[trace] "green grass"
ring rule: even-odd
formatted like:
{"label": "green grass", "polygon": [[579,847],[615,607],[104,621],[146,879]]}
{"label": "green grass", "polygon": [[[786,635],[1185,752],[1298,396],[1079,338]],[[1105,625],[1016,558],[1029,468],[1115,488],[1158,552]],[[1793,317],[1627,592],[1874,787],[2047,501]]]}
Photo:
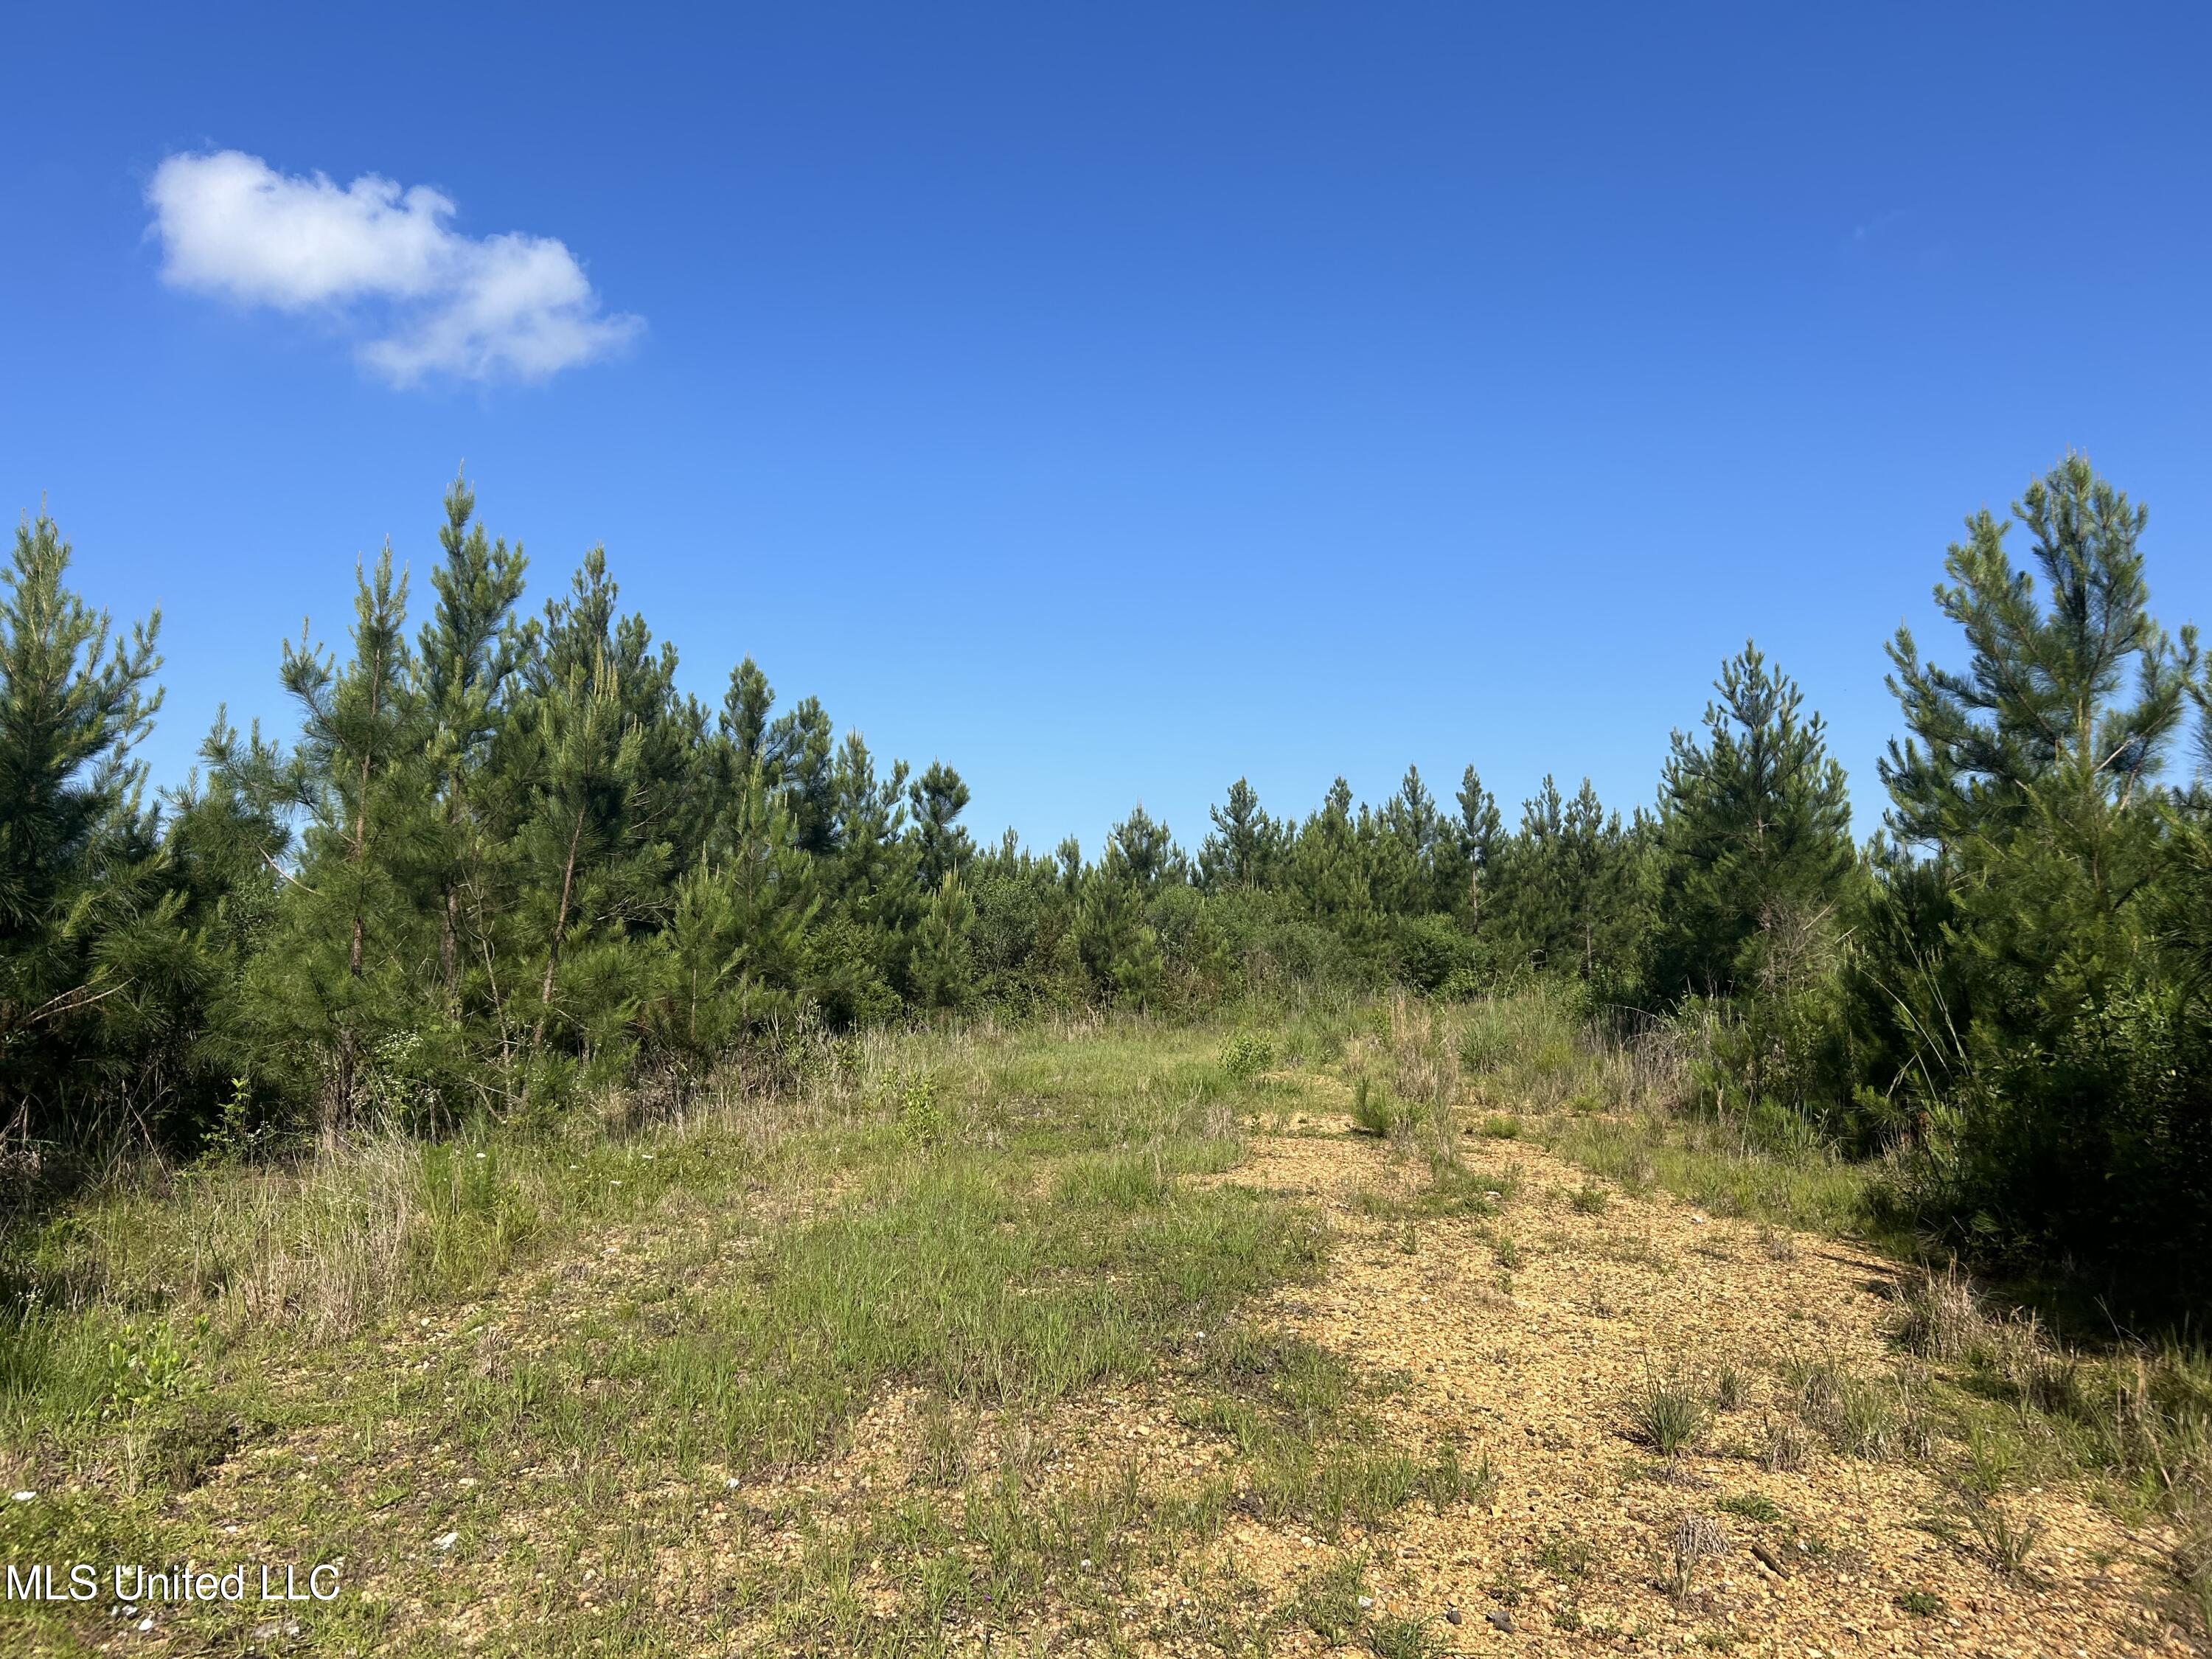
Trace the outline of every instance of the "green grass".
{"label": "green grass", "polygon": [[1764,1152],[1723,1124],[1689,1118],[1642,1115],[1628,1118],[1567,1116],[1550,1120],[1543,1130],[1544,1145],[1553,1152],[1618,1182],[1632,1194],[1662,1188],[1717,1214],[1833,1235],[1865,1235],[1876,1227],[1880,1212],[1876,1200],[1884,1178],[1879,1170],[1839,1158],[1814,1156],[1785,1157]]}
{"label": "green grass", "polygon": [[1571,1206],[1576,1212],[1589,1215],[1602,1214],[1609,1208],[1610,1197],[1605,1189],[1586,1182],[1571,1195]]}
{"label": "green grass", "polygon": [[1769,1524],[1778,1522],[1784,1518],[1783,1511],[1769,1499],[1760,1494],[1750,1493],[1727,1497],[1717,1501],[1716,1508],[1745,1520]]}
{"label": "green grass", "polygon": [[[1320,1008],[1273,1036],[1120,1024],[878,1036],[824,1049],[798,1092],[734,1095],[660,1127],[576,1122],[557,1135],[490,1129],[436,1146],[374,1136],[289,1165],[119,1171],[73,1207],[6,1240],[0,1357],[0,1477],[37,1498],[0,1506],[0,1550],[11,1559],[216,1559],[228,1548],[210,1508],[180,1499],[210,1480],[226,1482],[222,1513],[250,1520],[257,1555],[380,1564],[356,1594],[298,1612],[306,1645],[432,1653],[440,1620],[485,1607],[542,1650],[653,1653],[704,1641],[813,1653],[933,1651],[952,1632],[1018,1631],[1048,1602],[1068,1629],[1113,1630],[1121,1598],[1242,1512],[1288,1518],[1327,1536],[1376,1525],[1409,1502],[1443,1510],[1484,1498],[1495,1477],[1454,1446],[1389,1443],[1370,1410],[1379,1387],[1339,1358],[1244,1322],[1257,1295],[1320,1272],[1328,1239],[1307,1209],[1237,1184],[1241,1116],[1273,1109],[1266,1065],[1371,1040],[1372,1024]],[[1231,1452],[1219,1473],[1165,1488],[1093,1452],[1094,1475],[1066,1474],[1066,1414],[1157,1386],[1165,1376],[1197,1401],[1195,1425]],[[905,1483],[826,1504],[806,1485],[860,1453],[866,1413],[908,1400]],[[238,1613],[208,1605],[174,1615],[192,1641],[236,1644]],[[64,1645],[73,1613],[9,1607],[0,1624]],[[727,1560],[710,1602],[696,1601],[669,1562]],[[1428,1202],[1457,1212],[1492,1203],[1449,1172]]]}

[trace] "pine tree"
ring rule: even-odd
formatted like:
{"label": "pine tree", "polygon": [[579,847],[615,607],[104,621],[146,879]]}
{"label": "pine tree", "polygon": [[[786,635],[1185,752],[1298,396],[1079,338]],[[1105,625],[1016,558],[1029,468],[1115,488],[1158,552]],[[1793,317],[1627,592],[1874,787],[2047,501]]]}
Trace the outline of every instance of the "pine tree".
{"label": "pine tree", "polygon": [[[2177,648],[2149,614],[2140,541],[2147,514],[2071,454],[2015,504],[2043,578],[2014,568],[2002,544],[2008,527],[1984,512],[1968,520],[1969,540],[1949,549],[1937,603],[1961,630],[1971,655],[1963,672],[1925,664],[1904,629],[1892,645],[1892,682],[1912,737],[1891,749],[1881,767],[1897,836],[1931,849],[1942,905],[1922,905],[1937,927],[1899,940],[1905,958],[1869,962],[1857,996],[1871,1048],[1906,1056],[1897,1086],[1917,1095],[1929,1121],[1923,1198],[1932,1214],[2047,1253],[2128,1263],[2147,1280],[2206,1247],[2212,1164],[2203,1093],[2185,1083],[2199,1065],[2172,951],[2172,894],[2186,884],[2187,811],[2155,784],[2182,718],[2197,650],[2185,629]],[[1940,1025],[1913,1016],[1913,976],[1947,988]],[[1910,868],[1885,880],[1885,906],[1898,910],[1924,885]]]}
{"label": "pine tree", "polygon": [[1480,933],[1486,898],[1494,900],[1497,895],[1486,893],[1486,884],[1492,883],[1500,868],[1505,840],[1501,816],[1494,796],[1483,786],[1474,766],[1466,766],[1455,799],[1459,807],[1451,839],[1455,855],[1449,872],[1443,907],[1463,914],[1469,933]]}
{"label": "pine tree", "polygon": [[[851,731],[839,747],[822,787],[827,796],[827,822],[817,833],[830,850],[817,855],[828,900],[824,921],[810,939],[810,989],[834,1024],[867,1024],[894,1012],[906,977],[912,929],[921,902],[915,876],[915,848],[905,834],[907,765],[896,761],[889,775],[878,775],[872,753],[859,732]],[[808,816],[815,810],[810,785],[782,792],[804,848]]]}
{"label": "pine tree", "polygon": [[918,926],[909,974],[915,1000],[926,1008],[950,1010],[963,1006],[973,993],[975,967],[971,939],[976,925],[976,910],[956,872],[947,871],[930,898]]}
{"label": "pine tree", "polygon": [[344,1121],[360,1109],[381,1047],[411,1024],[424,959],[422,895],[431,830],[426,772],[428,718],[404,634],[408,582],[394,570],[388,544],[371,569],[357,568],[351,658],[343,664],[303,638],[284,648],[279,677],[301,712],[301,732],[283,779],[287,794],[306,817],[298,874],[286,884],[276,946],[253,963],[247,1002],[274,1058],[301,1079],[327,1060],[325,1085],[317,1092],[327,1123]]}
{"label": "pine tree", "polygon": [[1246,778],[1240,776],[1230,787],[1224,805],[1208,809],[1214,830],[1201,844],[1199,860],[1200,881],[1210,892],[1264,887],[1273,880],[1285,847],[1285,830],[1262,809],[1256,793]]}
{"label": "pine tree", "polygon": [[1060,848],[1064,866],[1076,872],[1076,939],[1080,956],[1097,988],[1115,1000],[1132,1006],[1148,1007],[1158,1002],[1165,987],[1165,959],[1148,908],[1164,890],[1187,881],[1188,864],[1166,825],[1152,817],[1140,804],[1109,831],[1099,864],[1087,870],[1079,866],[1079,852],[1072,840]]}
{"label": "pine tree", "polygon": [[775,702],[774,691],[765,675],[750,656],[745,657],[732,672],[720,714],[720,729],[734,747],[738,773],[741,778],[750,772],[757,763],[765,762],[769,716]]}
{"label": "pine tree", "polygon": [[128,757],[158,709],[158,612],[109,649],[110,617],[90,609],[64,582],[72,550],[45,514],[18,526],[10,567],[0,580],[0,1133],[22,1136],[58,1125],[64,1112],[97,1104],[104,1060],[117,1058],[102,1029],[133,989],[123,949],[148,899],[151,848],[136,805],[143,771]]}
{"label": "pine tree", "polygon": [[666,957],[649,1019],[659,1046],[700,1072],[726,1054],[745,1036],[799,1015],[807,929],[820,907],[812,860],[797,848],[791,818],[757,762],[748,774],[712,853],[703,854],[679,882],[669,927],[659,938]]}
{"label": "pine tree", "polygon": [[1427,914],[1434,903],[1439,848],[1443,839],[1444,822],[1416,766],[1409,766],[1397,793],[1382,807],[1378,822],[1376,884],[1378,901],[1384,909],[1395,916],[1412,917]]}
{"label": "pine tree", "polygon": [[574,1029],[599,1025],[607,1009],[585,986],[564,1006],[558,999],[564,953],[597,936],[603,943],[623,937],[630,919],[643,916],[656,904],[669,848],[653,839],[645,811],[644,731],[626,710],[616,669],[603,649],[587,674],[572,659],[560,680],[541,686],[529,705],[537,781],[529,813],[517,839],[524,915],[533,918],[542,965],[531,1037],[533,1051],[543,1051],[556,1012]]}
{"label": "pine tree", "polygon": [[[2137,799],[2180,721],[2195,636],[2185,631],[2179,654],[2149,615],[2139,541],[2148,514],[2096,475],[2085,457],[2071,453],[2012,509],[2030,532],[2048,599],[2039,600],[2033,575],[2014,568],[2002,543],[2009,526],[1984,509],[1967,520],[1968,541],[1950,546],[1945,565],[1952,581],[1934,590],[1938,607],[1963,631],[1972,654],[1963,673],[1923,663],[1910,631],[1901,627],[1888,650],[1895,671],[1887,682],[1914,736],[1890,745],[1880,773],[1892,796],[1891,827],[1905,842],[1954,848],[1968,836],[2026,823],[2039,811],[2075,811],[2088,802],[2124,809]],[[2120,695],[2131,672],[2133,696]]]}
{"label": "pine tree", "polygon": [[1856,861],[1844,774],[1825,749],[1825,725],[1817,712],[1804,719],[1802,690],[1748,642],[1741,653],[1725,663],[1716,685],[1721,699],[1705,709],[1702,737],[1676,731],[1662,781],[1660,819],[1662,940],[1656,973],[1661,994],[1730,994],[1834,914]]}
{"label": "pine tree", "polygon": [[781,791],[794,821],[800,847],[812,856],[823,857],[836,851],[838,803],[834,773],[834,742],[830,720],[819,702],[810,696],[768,727],[763,740],[769,775]]}
{"label": "pine tree", "polygon": [[1504,860],[1504,881],[1510,896],[1502,922],[1529,967],[1556,974],[1569,974],[1593,986],[1602,999],[1624,997],[1642,975],[1649,932],[1650,827],[1642,818],[1625,826],[1618,813],[1606,811],[1587,777],[1572,799],[1563,798],[1553,778],[1547,775],[1539,794],[1525,803],[1520,828]]}
{"label": "pine tree", "polygon": [[429,787],[435,800],[435,844],[430,852],[439,931],[439,975],[449,1018],[461,1012],[462,983],[471,960],[491,945],[492,933],[486,910],[495,899],[492,865],[510,829],[495,802],[487,773],[505,720],[520,653],[513,617],[524,585],[526,562],[521,548],[490,541],[482,523],[474,521],[475,498],[464,477],[458,477],[444,497],[447,520],[439,532],[445,562],[431,574],[438,601],[416,646],[428,723]]}
{"label": "pine tree", "polygon": [[1357,943],[1370,943],[1377,931],[1378,918],[1371,876],[1354,816],[1352,795],[1347,781],[1336,777],[1320,809],[1300,823],[1293,839],[1291,856],[1295,883],[1310,911]]}
{"label": "pine tree", "polygon": [[1166,883],[1179,883],[1188,878],[1188,864],[1167,826],[1150,817],[1140,803],[1109,832],[1104,856],[1105,865],[1118,880],[1123,880],[1147,898]]}
{"label": "pine tree", "polygon": [[938,893],[947,876],[963,874],[974,855],[974,847],[966,830],[956,823],[970,799],[969,789],[956,770],[940,762],[933,762],[908,788],[916,846],[917,879],[926,891]]}

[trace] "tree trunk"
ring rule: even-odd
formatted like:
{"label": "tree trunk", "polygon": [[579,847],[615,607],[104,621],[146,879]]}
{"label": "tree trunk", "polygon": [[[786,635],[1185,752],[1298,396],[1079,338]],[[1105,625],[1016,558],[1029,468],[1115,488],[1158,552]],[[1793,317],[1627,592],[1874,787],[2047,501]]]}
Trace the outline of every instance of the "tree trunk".
{"label": "tree trunk", "polygon": [[541,993],[541,1007],[533,1032],[533,1048],[542,1048],[545,1023],[554,990],[561,939],[572,894],[574,877],[586,813],[580,808],[568,851],[562,889],[555,922],[549,942],[548,958]]}

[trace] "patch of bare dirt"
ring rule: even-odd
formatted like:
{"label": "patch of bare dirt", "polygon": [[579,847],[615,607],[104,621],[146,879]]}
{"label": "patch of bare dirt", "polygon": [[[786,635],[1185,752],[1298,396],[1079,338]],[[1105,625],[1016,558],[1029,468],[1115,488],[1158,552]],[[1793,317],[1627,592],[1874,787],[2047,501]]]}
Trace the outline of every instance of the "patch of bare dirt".
{"label": "patch of bare dirt", "polygon": [[[1781,1241],[1668,1198],[1611,1194],[1601,1212],[1576,1207],[1585,1173],[1522,1141],[1470,1141],[1467,1161],[1501,1194],[1499,1215],[1404,1221],[1376,1198],[1415,1199],[1430,1177],[1426,1162],[1351,1133],[1348,1120],[1309,1112],[1305,1133],[1261,1139],[1233,1178],[1317,1204],[1340,1240],[1327,1282],[1279,1297],[1272,1318],[1370,1371],[1401,1373],[1407,1382],[1378,1410],[1410,1443],[1459,1435],[1491,1460],[1499,1479],[1487,1509],[1433,1512],[1416,1502],[1370,1545],[1375,1613],[1423,1620],[1443,1652],[1559,1655],[1690,1647],[1761,1655],[1887,1654],[2053,1659],[2197,1650],[2146,1615],[2162,1539],[2136,1534],[2074,1492],[2029,1490],[2008,1501],[2044,1528],[2026,1576],[2006,1576],[1965,1539],[1953,1542],[1917,1523],[1956,1506],[1939,1470],[1905,1450],[1875,1458],[1846,1455],[1812,1440],[1801,1468],[1769,1467],[1766,1445],[1796,1424],[1785,1373],[1791,1364],[1831,1359],[1870,1382],[1894,1379],[1899,1359],[1885,1334],[1894,1263],[1808,1234]],[[1731,1365],[1742,1383],[1741,1404],[1714,1413],[1695,1453],[1665,1459],[1632,1439],[1626,1403],[1656,1374],[1705,1389]],[[1218,1559],[1284,1599],[1329,1551],[1293,1528],[1234,1524]],[[1320,1652],[1328,1644],[1293,1632],[1286,1649]]]}

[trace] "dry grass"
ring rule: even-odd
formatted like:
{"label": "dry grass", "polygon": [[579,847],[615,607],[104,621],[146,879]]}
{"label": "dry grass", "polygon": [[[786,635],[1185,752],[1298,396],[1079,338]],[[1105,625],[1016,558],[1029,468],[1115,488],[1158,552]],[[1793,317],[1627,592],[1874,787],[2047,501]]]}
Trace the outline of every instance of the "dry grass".
{"label": "dry grass", "polygon": [[1668,1593],[1679,1601],[1691,1594],[1697,1569],[1706,1561],[1726,1557],[1734,1548],[1725,1532],[1708,1516],[1687,1512],[1679,1517],[1668,1534],[1669,1570],[1667,1583]]}

